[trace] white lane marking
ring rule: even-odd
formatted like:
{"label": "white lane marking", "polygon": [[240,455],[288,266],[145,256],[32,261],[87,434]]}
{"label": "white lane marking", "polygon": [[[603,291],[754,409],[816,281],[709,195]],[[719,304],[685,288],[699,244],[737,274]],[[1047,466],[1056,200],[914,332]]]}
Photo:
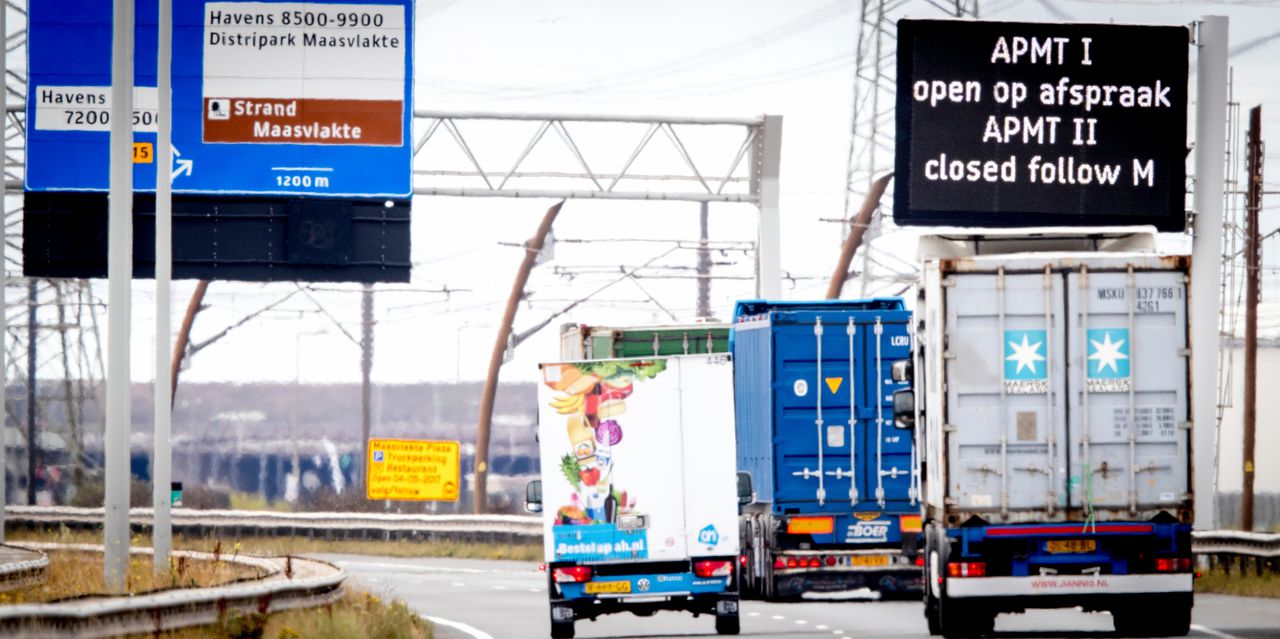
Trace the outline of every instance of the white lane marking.
{"label": "white lane marking", "polygon": [[820,625],[815,626],[815,629],[820,630],[828,630],[829,628],[830,627],[824,624],[822,624]]}
{"label": "white lane marking", "polygon": [[1193,630],[1200,632],[1222,639],[1240,639],[1239,637],[1200,625],[1196,624],[1193,624],[1189,627]]}
{"label": "white lane marking", "polygon": [[462,582],[452,582],[451,586],[452,585],[455,587],[465,587],[466,584]]}
{"label": "white lane marking", "polygon": [[785,620],[785,617],[781,615],[773,615],[770,619],[777,620]]}
{"label": "white lane marking", "polygon": [[794,622],[798,625],[806,625],[808,622],[805,620],[797,620]]}
{"label": "white lane marking", "polygon": [[752,617],[756,617],[760,616],[760,612],[753,611],[747,613],[747,616]]}
{"label": "white lane marking", "polygon": [[471,626],[467,624],[433,616],[424,616],[424,618],[434,624],[446,626],[460,631],[467,634],[475,639],[494,639],[491,635]]}
{"label": "white lane marking", "polygon": [[529,592],[538,593],[542,592],[544,590],[540,588],[531,588],[530,587]]}
{"label": "white lane marking", "polygon": [[500,585],[492,585],[493,589],[498,590],[506,590],[508,589],[504,586]]}
{"label": "white lane marking", "polygon": [[537,574],[535,570],[520,571],[431,566],[417,564],[350,561],[337,561],[336,564],[342,567],[368,568],[382,570],[391,570],[399,572],[454,573],[469,574],[505,574],[528,575]]}

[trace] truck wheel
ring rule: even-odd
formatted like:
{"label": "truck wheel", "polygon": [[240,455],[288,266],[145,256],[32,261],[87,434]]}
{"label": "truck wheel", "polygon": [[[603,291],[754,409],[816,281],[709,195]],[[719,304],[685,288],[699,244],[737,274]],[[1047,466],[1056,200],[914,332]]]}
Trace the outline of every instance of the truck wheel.
{"label": "truck wheel", "polygon": [[934,542],[933,527],[926,529],[924,555],[925,559],[923,588],[925,601],[924,611],[930,636],[942,635],[940,592],[935,595],[935,590],[939,589],[938,580],[943,559],[943,553]]}
{"label": "truck wheel", "polygon": [[940,607],[939,602],[926,588],[925,613],[929,634],[935,636],[942,634],[942,625],[940,615]]}
{"label": "truck wheel", "polygon": [[[551,611],[551,637],[554,639],[572,639],[575,635],[575,627],[572,608],[552,606]],[[561,610],[562,616],[566,610],[568,614],[568,620],[556,620],[557,609]]]}

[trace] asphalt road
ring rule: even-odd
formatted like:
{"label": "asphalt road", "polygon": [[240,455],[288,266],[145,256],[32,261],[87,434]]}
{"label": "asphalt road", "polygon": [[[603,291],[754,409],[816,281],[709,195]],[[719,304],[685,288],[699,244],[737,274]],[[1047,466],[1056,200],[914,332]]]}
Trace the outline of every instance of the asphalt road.
{"label": "asphalt road", "polygon": [[[416,559],[339,555],[318,555],[347,569],[354,583],[381,595],[400,598],[435,623],[438,639],[530,639],[550,636],[545,577],[535,563],[438,559]],[[790,603],[741,602],[742,636],[762,638],[874,637],[888,639],[929,639],[920,603],[857,600]],[[1205,595],[1197,597],[1191,636],[1230,639],[1280,638],[1280,601]],[[594,622],[578,621],[576,637],[651,638],[715,636],[713,617],[664,612],[645,618],[627,614],[605,616]],[[1001,615],[996,622],[997,636],[1042,639],[1114,636],[1109,614],[1089,614],[1073,610],[1047,610],[1018,615]]]}

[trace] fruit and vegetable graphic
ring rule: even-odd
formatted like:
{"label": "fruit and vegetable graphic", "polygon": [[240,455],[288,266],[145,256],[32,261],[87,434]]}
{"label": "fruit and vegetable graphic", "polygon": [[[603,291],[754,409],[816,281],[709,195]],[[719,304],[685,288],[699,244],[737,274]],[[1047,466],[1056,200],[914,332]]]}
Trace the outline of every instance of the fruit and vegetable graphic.
{"label": "fruit and vegetable graphic", "polygon": [[571,503],[557,510],[557,523],[563,525],[582,525],[614,522],[618,515],[634,512],[636,498],[616,489],[613,483],[613,473],[616,461],[613,449],[624,441],[624,430],[620,418],[627,412],[626,399],[634,393],[636,383],[655,377],[666,368],[666,360],[638,361],[591,362],[572,364],[549,364],[544,367],[544,383],[558,392],[548,405],[566,418],[566,433],[571,451],[561,458],[561,472],[575,491],[571,496]]}

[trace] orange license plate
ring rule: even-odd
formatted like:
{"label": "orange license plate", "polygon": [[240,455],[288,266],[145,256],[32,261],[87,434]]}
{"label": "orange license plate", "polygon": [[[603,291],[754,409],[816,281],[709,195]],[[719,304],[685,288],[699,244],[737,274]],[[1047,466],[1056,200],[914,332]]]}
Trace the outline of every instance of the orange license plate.
{"label": "orange license plate", "polygon": [[585,586],[585,594],[608,594],[631,593],[631,583],[628,581],[607,581],[605,582],[588,582]]}
{"label": "orange license plate", "polygon": [[1096,549],[1096,540],[1083,540],[1075,539],[1073,540],[1055,540],[1046,542],[1046,551],[1050,553],[1081,553],[1094,552]]}
{"label": "orange license plate", "polygon": [[889,565],[890,561],[888,556],[851,556],[848,563],[852,566],[877,567]]}

